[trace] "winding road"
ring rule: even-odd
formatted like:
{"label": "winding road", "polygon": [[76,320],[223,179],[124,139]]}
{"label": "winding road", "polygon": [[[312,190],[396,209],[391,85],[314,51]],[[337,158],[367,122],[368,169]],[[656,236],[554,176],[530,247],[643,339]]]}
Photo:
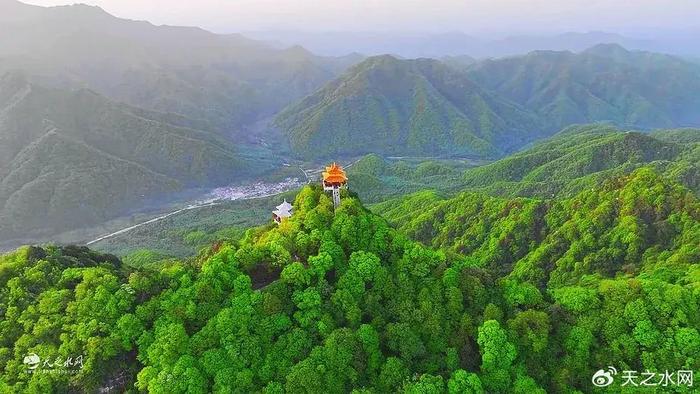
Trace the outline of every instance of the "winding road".
{"label": "winding road", "polygon": [[[284,193],[299,187],[299,183],[291,183],[286,180],[285,181],[269,185],[269,189],[275,190],[275,193],[261,193],[255,189],[249,194],[238,197],[230,198],[220,198],[214,201],[208,200],[201,202],[195,202],[187,206],[134,225],[106,234],[85,243],[86,247],[97,243],[129,232],[138,228],[152,224],[184,212],[223,204],[227,201],[238,200],[245,200],[269,197]],[[310,170],[305,169],[300,164],[298,167],[304,175],[307,184],[313,183],[312,174],[318,169]]]}
{"label": "winding road", "polygon": [[[270,185],[270,189],[277,190],[273,193],[262,194],[255,191],[249,194],[234,198],[221,198],[213,201],[209,200],[201,202],[195,202],[187,206],[134,225],[104,235],[85,243],[86,247],[97,243],[129,232],[135,229],[152,224],[184,212],[223,204],[227,201],[238,200],[245,200],[269,197],[284,193],[299,187],[299,184],[291,183],[285,181]],[[310,169],[306,169],[301,165],[298,166],[306,179],[306,184],[311,184],[314,180],[314,175],[321,172],[324,167]],[[349,169],[361,159],[357,159],[344,167]]]}

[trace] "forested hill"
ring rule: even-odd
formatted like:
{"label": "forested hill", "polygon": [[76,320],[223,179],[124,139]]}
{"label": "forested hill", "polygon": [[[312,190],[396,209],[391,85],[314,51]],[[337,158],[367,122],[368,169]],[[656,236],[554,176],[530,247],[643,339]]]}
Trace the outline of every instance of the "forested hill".
{"label": "forested hill", "polygon": [[112,99],[150,110],[176,113],[195,119],[205,119],[227,135],[245,136],[246,127],[257,120],[273,114],[283,107],[320,87],[358,59],[354,57],[328,58],[316,56],[300,47],[277,49],[259,41],[252,40],[237,34],[219,35],[195,27],[157,26],[145,21],[137,21],[114,17],[100,8],[81,4],[53,7],[40,7],[13,0],[1,0],[0,8],[0,74],[10,70],[22,70],[40,84],[72,89],[87,87]]}
{"label": "forested hill", "polygon": [[[552,202],[519,199],[511,200],[467,194],[448,201],[425,197],[419,206],[410,199],[387,214],[398,229],[363,208],[359,201],[346,193],[335,213],[330,198],[317,187],[305,187],[296,197],[293,217],[279,226],[270,225],[250,230],[239,243],[220,243],[190,262],[169,262],[159,271],[124,271],[112,258],[95,255],[84,249],[25,248],[0,259],[0,363],[3,367],[0,388],[6,391],[94,391],[107,384],[153,392],[204,393],[214,391],[342,393],[355,389],[376,392],[509,392],[526,393],[578,391],[591,392],[591,375],[603,365],[636,370],[698,370],[700,345],[699,320],[700,203],[693,193],[646,167],[569,199]],[[21,360],[30,352],[44,358],[85,354],[85,365],[75,374],[29,374]]]}
{"label": "forested hill", "polygon": [[214,132],[195,129],[200,123],[182,117],[142,110],[114,102],[89,90],[68,91],[43,87],[29,82],[21,74],[9,73],[0,78],[0,239],[34,236],[38,233],[52,234],[82,226],[100,223],[135,206],[188,187],[218,185],[252,175],[255,167],[244,158],[237,147]]}
{"label": "forested hill", "polygon": [[482,86],[537,113],[555,130],[572,124],[607,121],[626,128],[662,128],[700,125],[700,65],[672,56],[640,51],[628,51],[617,44],[603,44],[578,53],[563,51],[535,51],[526,55],[482,61],[476,64],[469,70],[469,77]]}
{"label": "forested hill", "polygon": [[455,65],[454,60],[446,59],[446,63],[427,59],[397,59],[390,56],[380,56],[367,59],[304,99],[288,107],[277,116],[277,124],[285,131],[296,154],[303,157],[319,157],[373,153],[401,156],[405,155],[442,156],[452,155],[497,157],[521,148],[530,142],[549,136],[570,125],[605,122],[627,129],[649,129],[700,126],[700,65],[676,57],[640,51],[628,51],[618,45],[597,45],[579,53],[564,51],[535,51],[526,55],[477,61],[467,65]]}
{"label": "forested hill", "polygon": [[532,147],[490,164],[465,171],[461,183],[463,188],[495,195],[512,196],[534,196],[548,198],[559,196],[571,196],[586,188],[590,188],[612,176],[626,174],[641,166],[650,165],[695,191],[700,193],[700,130],[694,129],[666,130],[648,134],[622,130],[606,125],[571,126],[550,138],[537,143]]}
{"label": "forested hill", "polygon": [[293,150],[300,157],[324,158],[334,155],[353,155],[369,153],[400,155],[445,155],[496,156],[544,135],[542,128],[533,116],[512,103],[482,89],[463,74],[435,60],[426,59],[402,60],[387,55],[370,58],[351,68],[347,72],[318,91],[286,109],[277,117],[276,122],[287,133]]}

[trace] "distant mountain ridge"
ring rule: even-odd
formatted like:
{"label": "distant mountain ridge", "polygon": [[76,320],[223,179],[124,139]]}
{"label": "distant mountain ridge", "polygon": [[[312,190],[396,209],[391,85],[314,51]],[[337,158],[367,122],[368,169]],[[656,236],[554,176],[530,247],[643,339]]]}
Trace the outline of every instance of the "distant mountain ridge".
{"label": "distant mountain ridge", "polygon": [[497,157],[520,148],[572,124],[608,122],[624,128],[647,130],[657,128],[700,127],[700,66],[676,57],[640,51],[629,51],[617,44],[601,44],[579,53],[550,51],[536,51],[524,56],[460,63],[448,58],[449,66],[435,60],[423,59],[414,60],[383,56],[369,58],[313,94],[284,110],[277,118],[277,124],[286,132],[297,155],[315,157],[372,153],[399,155],[468,155]]}
{"label": "distant mountain ridge", "polygon": [[676,57],[641,51],[629,51],[617,44],[601,44],[579,53],[548,51],[536,51],[523,56],[483,61],[472,66],[468,72],[470,77],[481,86],[522,105],[546,120],[552,129],[560,129],[571,124],[608,121],[623,127],[650,129],[700,125],[700,66]]}
{"label": "distant mountain ridge", "polygon": [[190,187],[222,184],[251,175],[254,171],[251,163],[243,158],[232,144],[214,132],[193,129],[185,126],[188,122],[181,118],[145,111],[114,102],[88,90],[68,91],[41,87],[16,74],[7,74],[0,78],[0,236],[5,237],[30,235],[35,232],[61,231],[98,223],[154,198]]}
{"label": "distant mountain ridge", "polygon": [[484,90],[453,68],[432,59],[403,60],[387,55],[370,58],[350,69],[340,77],[298,103],[289,107],[277,117],[276,124],[287,132],[293,150],[301,157],[321,158],[336,155],[346,156],[368,153],[403,155],[428,155],[459,154],[481,156],[497,155],[532,140],[540,128],[535,118],[518,106]]}
{"label": "distant mountain ridge", "polygon": [[292,101],[313,91],[353,62],[355,58],[322,58],[298,47],[275,49],[263,43],[236,34],[220,35],[192,27],[155,26],[147,22],[117,18],[96,7],[81,5],[50,7],[33,6],[10,0],[3,0],[0,5],[0,71],[22,70],[35,81],[43,85],[64,88],[88,87],[110,98],[148,109],[176,113],[195,119],[206,119],[219,128],[223,134],[241,134],[245,126],[274,113]]}
{"label": "distant mountain ridge", "polygon": [[537,49],[580,51],[600,43],[616,43],[627,47],[639,49],[651,49],[658,45],[654,41],[634,38],[618,34],[598,31],[580,32],[568,32],[557,34],[523,35],[510,35],[503,38],[476,36],[457,31],[438,33],[400,32],[341,32],[266,31],[268,32],[245,32],[245,36],[276,43],[280,46],[296,44],[309,48],[313,52],[329,56],[337,56],[352,52],[357,52],[372,56],[383,54],[390,54],[405,58],[428,57],[437,58],[467,55],[478,58],[497,57],[521,55]]}

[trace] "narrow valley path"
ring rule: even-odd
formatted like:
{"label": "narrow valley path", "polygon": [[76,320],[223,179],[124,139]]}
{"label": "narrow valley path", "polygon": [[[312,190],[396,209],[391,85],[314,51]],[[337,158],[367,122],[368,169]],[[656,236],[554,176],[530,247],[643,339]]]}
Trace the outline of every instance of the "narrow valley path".
{"label": "narrow valley path", "polygon": [[[323,167],[311,169],[305,169],[302,165],[298,165],[299,169],[304,175],[305,181],[300,183],[280,182],[268,185],[270,189],[275,191],[271,193],[262,193],[257,188],[252,191],[236,192],[234,197],[226,196],[220,196],[213,200],[211,199],[200,202],[194,202],[184,207],[155,217],[137,224],[132,225],[107,234],[102,235],[85,243],[86,246],[90,246],[105,240],[128,233],[134,230],[166,219],[184,212],[194,210],[221,205],[229,201],[238,200],[246,200],[270,197],[288,192],[305,184],[311,184],[314,180],[314,176],[321,171]],[[355,164],[357,160],[345,167],[348,168]],[[216,189],[212,192],[217,195],[216,191],[221,189]],[[223,191],[223,195],[228,191]]]}

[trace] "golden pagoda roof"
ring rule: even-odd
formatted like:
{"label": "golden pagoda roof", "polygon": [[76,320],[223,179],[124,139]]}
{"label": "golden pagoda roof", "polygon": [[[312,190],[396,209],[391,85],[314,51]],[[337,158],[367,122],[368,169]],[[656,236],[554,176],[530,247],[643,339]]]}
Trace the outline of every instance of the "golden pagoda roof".
{"label": "golden pagoda roof", "polygon": [[334,162],[332,165],[326,167],[326,169],[323,173],[323,181],[329,183],[346,183],[348,179],[344,171],[341,166]]}

